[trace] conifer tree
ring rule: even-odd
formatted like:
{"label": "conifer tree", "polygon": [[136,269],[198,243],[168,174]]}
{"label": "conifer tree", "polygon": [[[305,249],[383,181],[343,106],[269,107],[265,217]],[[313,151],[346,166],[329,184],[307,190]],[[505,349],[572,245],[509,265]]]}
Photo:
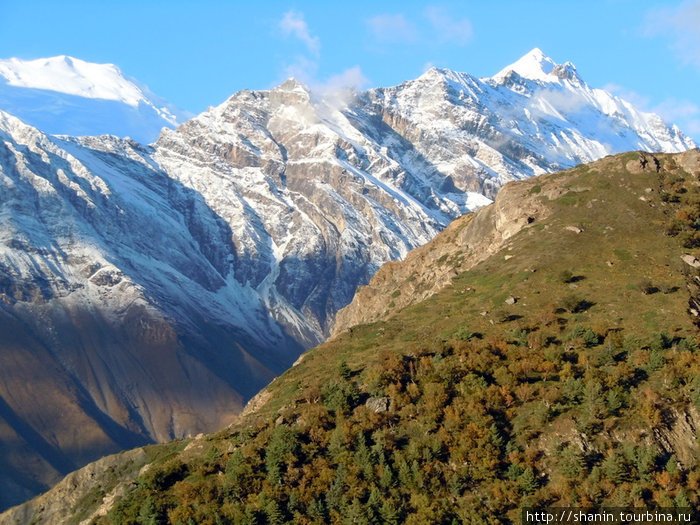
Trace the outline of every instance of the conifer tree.
{"label": "conifer tree", "polygon": [[538,486],[537,480],[533,471],[530,467],[527,467],[518,479],[518,484],[522,491],[526,494],[532,494],[537,490]]}

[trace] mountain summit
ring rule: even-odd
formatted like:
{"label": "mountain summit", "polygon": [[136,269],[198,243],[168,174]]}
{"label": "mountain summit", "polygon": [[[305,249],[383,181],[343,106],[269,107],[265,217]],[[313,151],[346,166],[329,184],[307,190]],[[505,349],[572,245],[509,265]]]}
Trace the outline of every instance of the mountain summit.
{"label": "mountain summit", "polygon": [[32,60],[22,60],[15,58],[0,60],[0,108],[16,116],[47,133],[69,135],[94,135],[111,134],[123,137],[128,136],[145,144],[156,139],[162,127],[173,127],[186,118],[186,114],[152,93],[144,86],[132,79],[127,78],[115,64],[98,64],[63,55],[55,57]]}
{"label": "mountain summit", "polygon": [[[491,78],[497,80],[502,78],[513,71],[524,78],[532,80],[543,80],[545,81],[552,80],[552,75],[556,68],[560,66],[547,56],[538,48],[535,48],[512,64],[504,68]],[[571,62],[567,62],[566,65],[572,66]]]}

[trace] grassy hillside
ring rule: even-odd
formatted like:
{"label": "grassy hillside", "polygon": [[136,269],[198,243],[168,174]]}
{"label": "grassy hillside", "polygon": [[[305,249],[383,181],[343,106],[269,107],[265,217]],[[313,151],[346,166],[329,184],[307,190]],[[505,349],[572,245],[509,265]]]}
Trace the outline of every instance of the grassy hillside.
{"label": "grassy hillside", "polygon": [[[389,306],[402,290],[391,285],[384,291],[388,311],[381,321],[354,327],[305,355],[303,360],[264,390],[238,423],[216,434],[147,449],[147,459],[133,482],[98,481],[72,510],[88,518],[106,495],[118,494],[92,520],[97,523],[319,523],[518,523],[522,506],[607,506],[684,507],[700,505],[700,357],[697,318],[700,233],[699,152],[682,156],[626,154],[522,183],[520,194],[548,210],[507,241],[498,252],[465,272],[461,268],[470,243],[455,243],[455,231],[434,241],[443,254],[433,263],[451,267],[453,281],[430,298],[396,312]],[[408,280],[426,281],[426,274],[404,276]]]}

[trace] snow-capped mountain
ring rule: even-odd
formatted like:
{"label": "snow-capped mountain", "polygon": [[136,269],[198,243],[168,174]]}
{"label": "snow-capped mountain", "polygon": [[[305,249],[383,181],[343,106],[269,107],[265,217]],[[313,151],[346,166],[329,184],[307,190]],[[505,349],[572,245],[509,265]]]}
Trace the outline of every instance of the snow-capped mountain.
{"label": "snow-capped mountain", "polygon": [[[293,79],[269,91],[243,91],[175,129],[165,129],[151,147],[111,136],[73,138],[51,136],[0,112],[0,437],[7,452],[0,459],[1,506],[38,490],[66,471],[110,450],[216,428],[230,419],[255,392],[292,363],[302,351],[328,336],[337,313],[384,263],[401,258],[445,228],[453,218],[486,203],[505,182],[565,168],[612,153],[633,149],[679,151],[695,146],[679,130],[605,92],[588,87],[571,64],[558,65],[536,50],[493,77],[482,79],[449,70],[431,69],[415,80],[346,97],[317,95]],[[92,84],[75,81],[64,97],[94,92],[117,104],[146,103],[116,75],[89,73],[74,60],[61,71],[82,71],[81,78],[112,78]],[[13,89],[43,89],[41,75],[30,68],[10,80]]]}
{"label": "snow-capped mountain", "polygon": [[391,88],[378,88],[361,93],[339,106],[337,98],[324,99],[293,79],[270,91],[243,91],[174,130],[165,130],[155,145],[154,160],[175,179],[202,195],[207,204],[229,224],[235,237],[237,278],[258,290],[274,316],[308,344],[326,337],[338,308],[349,301],[357,285],[364,283],[382,263],[402,258],[407,251],[423,243],[459,215],[487,202],[504,182],[568,167],[625,150],[682,151],[695,145],[676,128],[668,128],[658,116],[639,112],[626,102],[606,92],[588,87],[571,64],[558,65],[536,49],[492,78],[481,79],[448,70],[431,69],[419,78]]}
{"label": "snow-capped mountain", "polygon": [[395,87],[370,90],[361,98],[370,114],[379,116],[419,151],[423,157],[445,175],[450,176],[458,189],[477,191],[490,196],[505,182],[587,162],[606,155],[628,150],[667,151],[683,151],[696,145],[675,126],[668,127],[658,115],[638,111],[629,103],[603,90],[590,88],[581,78],[572,64],[557,65],[536,48],[515,63],[489,78],[478,79],[465,73],[433,68],[417,79]]}
{"label": "snow-capped mountain", "polygon": [[173,128],[189,116],[150,92],[146,87],[126,77],[115,64],[97,64],[66,56],[58,56],[33,60],[22,60],[15,58],[0,60],[0,108],[47,133],[78,136],[111,134],[122,137],[128,136],[143,143],[149,143],[155,140],[163,127]]}

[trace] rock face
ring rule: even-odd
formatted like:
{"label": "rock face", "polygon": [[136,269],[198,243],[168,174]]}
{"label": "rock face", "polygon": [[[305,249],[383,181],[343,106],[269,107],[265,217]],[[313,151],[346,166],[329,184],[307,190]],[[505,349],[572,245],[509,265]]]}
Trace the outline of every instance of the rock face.
{"label": "rock face", "polygon": [[0,456],[0,503],[4,506],[25,499],[81,465],[117,450],[224,426],[261,387],[289,366],[303,349],[273,321],[255,295],[232,277],[234,247],[228,225],[207,207],[200,196],[170,178],[151,161],[151,150],[137,144],[108,137],[80,141],[51,138],[7,115],[0,114],[0,215],[0,438],[3,444]]}
{"label": "rock face", "polygon": [[[155,146],[154,158],[176,181],[202,195],[207,205],[230,226],[232,234],[235,279],[257,291],[274,317],[287,328],[291,335],[308,347],[320,343],[328,333],[336,311],[349,302],[358,283],[365,282],[383,262],[403,257],[409,250],[429,240],[455,215],[467,210],[438,191],[425,180],[418,180],[352,125],[350,116],[322,102],[314,102],[311,94],[303,85],[291,80],[270,92],[240,92],[223,104],[190,121],[174,131],[164,131]],[[397,180],[411,177],[410,185]],[[480,195],[475,202],[487,202]]]}
{"label": "rock face", "polygon": [[147,462],[148,457],[143,448],[137,448],[132,450],[103,458],[71,473],[54,486],[50,492],[32,500],[21,506],[15,507],[2,515],[2,523],[17,525],[29,523],[57,524],[66,523],[69,518],[73,518],[76,523],[89,523],[91,518],[102,515],[100,507],[92,516],[83,516],[84,520],[76,520],[76,515],[85,502],[80,499],[91,493],[108,507],[117,496],[121,496],[139,473],[140,468]]}
{"label": "rock face", "polygon": [[557,65],[536,49],[492,78],[478,79],[467,74],[433,68],[417,79],[395,87],[374,89],[351,96],[318,96],[293,79],[270,91],[243,91],[174,130],[165,130],[155,145],[154,159],[177,181],[201,194],[207,204],[232,227],[236,252],[236,278],[257,290],[274,317],[307,347],[320,342],[330,333],[336,312],[350,301],[357,285],[365,284],[382,263],[403,258],[410,250],[426,242],[458,216],[489,202],[505,182],[566,168],[613,153],[632,150],[679,152],[695,145],[676,128],[668,128],[657,115],[641,113],[621,99],[586,85],[571,64]]}
{"label": "rock face", "polygon": [[[358,285],[364,285],[383,263],[401,258],[436,235],[455,218],[490,201],[502,184],[628,149],[679,151],[694,146],[680,131],[602,91],[589,88],[570,65],[560,68],[536,50],[493,78],[480,79],[447,70],[432,69],[419,78],[392,88],[378,88],[349,97],[316,95],[293,79],[270,91],[244,91],[173,130],[165,130],[152,147],[116,137],[51,137],[0,111],[0,443],[0,507],[23,500],[88,461],[123,448],[214,429],[227,423],[257,391],[294,362],[301,352],[325,339],[332,331],[337,311],[349,303]],[[441,235],[456,236],[468,229],[475,241],[463,255],[465,264],[480,259],[542,212],[520,204],[518,185],[484,213],[459,219]],[[402,286],[396,304],[417,300],[451,277],[440,265],[437,254],[435,284]],[[339,329],[373,317],[383,308],[369,300],[366,313],[358,309],[337,321]],[[384,270],[375,279],[394,278]]]}

